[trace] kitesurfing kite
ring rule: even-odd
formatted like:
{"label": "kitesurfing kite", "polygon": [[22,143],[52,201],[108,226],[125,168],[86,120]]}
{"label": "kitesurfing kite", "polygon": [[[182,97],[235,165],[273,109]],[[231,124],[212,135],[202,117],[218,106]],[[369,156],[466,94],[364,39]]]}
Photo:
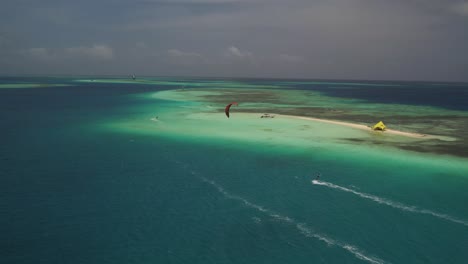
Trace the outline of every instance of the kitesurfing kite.
{"label": "kitesurfing kite", "polygon": [[230,113],[229,112],[232,105],[234,105],[238,106],[238,103],[237,102],[233,102],[229,104],[225,107],[225,113],[228,118],[230,117]]}

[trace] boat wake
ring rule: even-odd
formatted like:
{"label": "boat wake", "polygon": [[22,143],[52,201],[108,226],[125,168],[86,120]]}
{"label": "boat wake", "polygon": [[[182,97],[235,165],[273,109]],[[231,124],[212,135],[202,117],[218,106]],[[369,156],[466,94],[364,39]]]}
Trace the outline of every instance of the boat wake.
{"label": "boat wake", "polygon": [[338,246],[352,254],[357,258],[368,262],[374,264],[382,264],[387,263],[384,261],[376,257],[366,255],[362,250],[355,246],[331,238],[326,235],[317,233],[310,227],[305,224],[306,223],[301,223],[287,216],[282,215],[261,206],[253,203],[239,196],[233,195],[226,191],[225,189],[215,182],[204,177],[200,177],[201,180],[211,185],[220,193],[227,199],[235,200],[242,203],[246,206],[250,208],[254,209],[284,223],[292,225],[302,234],[307,237],[314,238],[325,243],[329,246]]}
{"label": "boat wake", "polygon": [[440,219],[446,220],[451,222],[468,226],[468,222],[463,220],[458,219],[449,215],[436,212],[426,209],[419,208],[414,206],[407,205],[384,198],[369,194],[361,192],[327,182],[318,180],[312,180],[312,184],[317,185],[323,186],[334,189],[346,192],[351,193],[360,197],[366,199],[395,208],[405,211],[415,213],[429,215],[436,217]]}

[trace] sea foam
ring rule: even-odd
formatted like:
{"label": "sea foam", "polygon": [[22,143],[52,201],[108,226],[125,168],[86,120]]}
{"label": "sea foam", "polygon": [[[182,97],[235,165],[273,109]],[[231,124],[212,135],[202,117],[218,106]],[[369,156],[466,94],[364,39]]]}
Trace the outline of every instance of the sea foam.
{"label": "sea foam", "polygon": [[238,201],[242,203],[246,206],[250,208],[254,209],[267,215],[279,221],[284,223],[293,225],[300,233],[307,237],[314,238],[325,243],[329,246],[338,246],[352,254],[357,258],[368,262],[374,264],[381,264],[388,263],[383,260],[379,258],[372,256],[366,255],[362,250],[357,247],[329,237],[329,236],[322,233],[321,234],[314,232],[312,228],[308,226],[304,223],[299,222],[290,217],[279,214],[271,210],[259,205],[253,203],[244,198],[239,196],[233,195],[228,192],[221,186],[215,182],[204,177],[200,177],[201,180],[213,186],[218,192],[222,194],[225,198]]}
{"label": "sea foam", "polygon": [[396,202],[389,199],[380,197],[373,195],[361,192],[341,186],[328,182],[317,180],[312,180],[312,184],[317,185],[323,186],[334,189],[354,194],[362,198],[370,200],[380,204],[386,205],[395,208],[405,211],[414,213],[430,215],[436,217],[440,219],[446,220],[451,222],[468,226],[468,222],[464,220],[458,219],[454,217],[449,215],[436,212],[426,209],[419,208],[415,206],[406,205],[402,203]]}

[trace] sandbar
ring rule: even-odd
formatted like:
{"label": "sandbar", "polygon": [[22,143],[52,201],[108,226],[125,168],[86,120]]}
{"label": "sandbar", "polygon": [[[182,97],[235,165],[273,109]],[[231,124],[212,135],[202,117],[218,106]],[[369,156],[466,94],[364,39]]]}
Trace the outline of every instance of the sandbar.
{"label": "sandbar", "polygon": [[[447,141],[451,141],[456,140],[449,137],[443,136],[424,134],[412,132],[408,132],[391,129],[387,129],[384,131],[377,131],[371,130],[371,127],[365,125],[333,120],[323,119],[311,117],[299,116],[290,115],[272,114],[273,115],[279,117],[306,120],[326,123],[333,124],[350,127],[352,128],[364,130],[379,133],[383,133],[397,135],[414,138],[434,139],[438,139]],[[262,114],[256,113],[260,115]]]}

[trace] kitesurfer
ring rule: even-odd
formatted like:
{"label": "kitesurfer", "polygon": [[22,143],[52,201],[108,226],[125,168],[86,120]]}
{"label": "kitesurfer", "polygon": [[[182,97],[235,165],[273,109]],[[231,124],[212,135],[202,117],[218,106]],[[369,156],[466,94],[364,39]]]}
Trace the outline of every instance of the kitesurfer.
{"label": "kitesurfer", "polygon": [[321,173],[319,172],[317,173],[316,174],[316,180],[318,181],[320,179]]}

